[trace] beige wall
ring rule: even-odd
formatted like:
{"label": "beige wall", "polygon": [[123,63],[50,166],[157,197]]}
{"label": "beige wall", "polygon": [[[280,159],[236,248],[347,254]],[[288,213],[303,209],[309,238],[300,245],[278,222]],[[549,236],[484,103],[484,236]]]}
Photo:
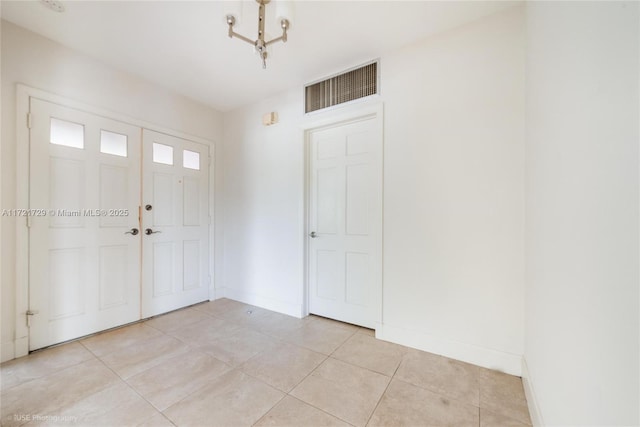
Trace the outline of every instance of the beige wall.
{"label": "beige wall", "polygon": [[[170,92],[139,77],[113,69],[93,59],[5,21],[2,21],[1,36],[1,62],[2,120],[0,157],[2,178],[1,205],[2,209],[25,208],[16,204],[16,84],[20,83],[107,110],[112,111],[143,121],[215,142],[221,140],[222,126],[222,115],[215,110],[179,95]],[[15,235],[16,219],[2,217],[1,264],[1,332],[2,360],[13,357],[13,345],[15,329],[15,302],[16,280]]]}

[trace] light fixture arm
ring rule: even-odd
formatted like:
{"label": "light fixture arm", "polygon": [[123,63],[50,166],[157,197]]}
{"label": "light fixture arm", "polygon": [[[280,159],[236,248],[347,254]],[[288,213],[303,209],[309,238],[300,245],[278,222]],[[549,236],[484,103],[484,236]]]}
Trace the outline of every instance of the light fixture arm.
{"label": "light fixture arm", "polygon": [[232,15],[228,15],[227,18],[227,23],[229,27],[229,29],[228,36],[231,38],[235,37],[248,43],[252,45],[256,42],[240,34],[233,31],[233,27],[235,24],[235,19]]}
{"label": "light fixture arm", "polygon": [[267,46],[280,41],[287,42],[287,31],[290,25],[289,21],[286,19],[282,19],[280,23],[282,30],[282,35],[269,41],[265,41],[264,27],[265,25],[265,5],[269,3],[272,0],[255,0],[259,3],[258,26],[258,38],[254,41],[234,31],[234,26],[236,22],[234,15],[227,15],[226,19],[228,26],[228,36],[231,38],[235,37],[248,43],[254,46],[254,47],[260,56],[263,64],[263,68],[266,69],[267,50]]}
{"label": "light fixture arm", "polygon": [[283,32],[281,36],[273,39],[265,43],[267,46],[276,42],[281,41],[285,43],[287,42],[287,31],[289,27],[289,21],[286,19],[282,19],[281,22],[281,27]]}

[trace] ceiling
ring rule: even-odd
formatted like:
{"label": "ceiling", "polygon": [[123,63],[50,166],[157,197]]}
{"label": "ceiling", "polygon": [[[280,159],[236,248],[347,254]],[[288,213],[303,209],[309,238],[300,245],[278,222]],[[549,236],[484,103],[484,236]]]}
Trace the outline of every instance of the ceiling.
{"label": "ceiling", "polygon": [[[138,75],[169,89],[222,111],[227,111],[273,95],[283,90],[319,79],[378,57],[413,41],[463,24],[510,7],[516,3],[504,1],[309,1],[299,0],[294,2],[294,14],[287,43],[270,45],[266,71],[262,69],[260,60],[251,46],[239,40],[228,38],[224,17],[230,2],[219,1],[62,1],[66,10],[62,13],[54,12],[38,1],[2,1],[1,5],[2,18],[91,56],[113,67]],[[254,40],[257,30],[257,2],[251,0],[242,2],[242,17],[236,31]],[[267,6],[266,31],[271,38],[280,35],[274,17],[273,4]]]}

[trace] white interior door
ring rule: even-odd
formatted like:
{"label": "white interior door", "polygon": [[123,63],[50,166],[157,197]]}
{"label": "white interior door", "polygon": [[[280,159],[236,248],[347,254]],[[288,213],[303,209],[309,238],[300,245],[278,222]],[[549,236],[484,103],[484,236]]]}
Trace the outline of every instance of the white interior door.
{"label": "white interior door", "polygon": [[141,235],[130,231],[139,227],[138,211],[140,195],[140,128],[40,100],[31,97],[30,104],[31,123],[30,142],[30,180],[29,263],[29,306],[34,315],[30,316],[30,350],[36,349],[134,321],[140,319],[140,255]]}
{"label": "white interior door", "polygon": [[309,311],[315,314],[371,328],[375,328],[381,317],[382,279],[382,259],[381,252],[382,230],[382,145],[381,118],[376,115],[365,119],[314,130],[309,133],[309,148],[310,163],[309,180],[308,269]]}
{"label": "white interior door", "polygon": [[209,247],[209,226],[210,222],[208,190],[209,174],[209,150],[207,146],[145,129],[143,133],[143,208],[142,212],[143,234],[143,265],[142,316],[145,318],[207,300],[210,280],[208,271]]}

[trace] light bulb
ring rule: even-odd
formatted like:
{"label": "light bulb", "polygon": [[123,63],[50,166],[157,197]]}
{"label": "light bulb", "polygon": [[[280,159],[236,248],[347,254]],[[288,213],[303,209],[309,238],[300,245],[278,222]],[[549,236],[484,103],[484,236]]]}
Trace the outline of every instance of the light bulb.
{"label": "light bulb", "polygon": [[292,1],[281,0],[277,0],[275,6],[276,6],[275,10],[276,20],[279,26],[282,20],[286,19],[289,23],[289,28],[293,19],[293,9],[294,9]]}
{"label": "light bulb", "polygon": [[223,16],[226,24],[228,22],[227,17],[232,15],[235,20],[235,25],[237,25],[241,22],[242,14],[242,1],[236,0],[230,1],[224,1],[224,14]]}

